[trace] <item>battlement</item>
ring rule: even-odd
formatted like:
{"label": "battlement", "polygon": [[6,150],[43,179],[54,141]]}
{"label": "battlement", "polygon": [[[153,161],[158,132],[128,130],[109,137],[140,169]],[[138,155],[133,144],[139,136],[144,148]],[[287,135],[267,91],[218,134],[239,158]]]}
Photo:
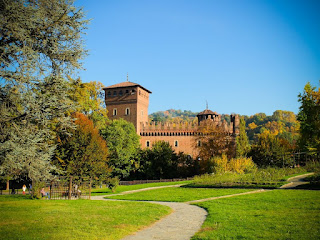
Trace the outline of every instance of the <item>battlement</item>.
{"label": "battlement", "polygon": [[[199,125],[193,122],[182,122],[178,123],[166,122],[140,122],[140,135],[143,136],[147,135],[167,136],[184,135],[188,136],[197,133]],[[224,131],[230,134],[235,135],[239,134],[239,119],[238,115],[231,115],[231,121],[229,124],[226,120],[220,121],[215,121],[218,125],[223,127]],[[206,119],[209,120],[211,119]]]}
{"label": "battlement", "polygon": [[150,122],[152,123],[146,122],[141,122],[140,125],[140,130],[141,132],[152,131],[196,131],[198,127],[198,125],[192,122],[170,123],[172,122]]}

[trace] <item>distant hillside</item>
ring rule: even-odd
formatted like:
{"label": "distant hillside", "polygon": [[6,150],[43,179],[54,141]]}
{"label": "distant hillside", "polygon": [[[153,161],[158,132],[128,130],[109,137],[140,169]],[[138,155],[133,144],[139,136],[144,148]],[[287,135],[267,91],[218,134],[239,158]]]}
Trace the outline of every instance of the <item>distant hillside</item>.
{"label": "distant hillside", "polygon": [[[257,141],[258,135],[266,129],[275,135],[278,135],[287,139],[291,144],[297,141],[299,129],[299,123],[296,118],[296,116],[293,112],[287,111],[277,110],[270,116],[268,116],[264,113],[258,113],[252,116],[240,115],[240,117],[243,117],[246,122],[246,131],[250,141],[251,142]],[[159,111],[149,115],[149,121],[166,122],[174,122],[189,121],[193,121],[197,124],[197,117],[198,112],[193,112],[189,110],[180,110],[171,109],[164,111]],[[220,117],[230,123],[230,115],[222,114]]]}
{"label": "distant hillside", "polygon": [[[197,117],[196,117],[199,112],[193,112],[189,110],[180,110],[171,109],[164,111],[160,111],[153,113],[149,115],[149,121],[154,121],[161,122],[170,121],[174,122],[179,121],[193,121],[197,122]],[[222,119],[224,119],[228,122],[230,123],[230,115],[228,115],[222,114]]]}

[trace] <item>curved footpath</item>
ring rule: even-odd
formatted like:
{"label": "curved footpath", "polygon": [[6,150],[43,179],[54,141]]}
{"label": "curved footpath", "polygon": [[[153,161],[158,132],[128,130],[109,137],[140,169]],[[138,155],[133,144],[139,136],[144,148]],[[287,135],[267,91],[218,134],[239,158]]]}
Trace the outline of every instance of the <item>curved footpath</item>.
{"label": "curved footpath", "polygon": [[289,189],[294,188],[300,185],[308,184],[310,182],[307,182],[303,181],[304,178],[308,176],[315,174],[313,173],[306,173],[308,174],[299,175],[288,179],[288,180],[286,181],[291,182],[280,187],[280,189]]}
{"label": "curved footpath", "polygon": [[[148,201],[149,203],[165,205],[171,208],[173,212],[165,217],[144,229],[139,231],[133,235],[129,235],[122,240],[124,240],[188,240],[200,229],[208,213],[202,208],[184,203],[172,202],[166,202]],[[112,196],[117,195],[122,195],[131,193],[144,191],[152,189],[172,187],[178,187],[182,185],[170,185],[168,186],[154,187],[148,188],[129,191],[118,194],[112,194]],[[124,201],[126,200],[104,199],[107,195],[101,196],[92,196],[91,199],[94,200],[117,201]]]}
{"label": "curved footpath", "polygon": [[[167,202],[147,201],[154,204],[159,204],[167,206],[174,210],[172,213],[144,229],[126,237],[122,240],[189,240],[201,227],[207,216],[207,212],[203,209],[197,206],[189,204],[193,203],[212,200],[237,196],[241,195],[259,193],[272,190],[261,189],[243,193],[203,199],[191,201],[183,203],[173,202]],[[279,188],[284,189],[288,189],[293,188],[299,185],[306,184],[303,180],[306,176],[312,175],[314,173],[310,173],[301,175],[288,179],[289,183]],[[179,187],[182,185],[170,185],[168,186],[154,187],[129,191],[118,194],[112,194],[112,196],[118,195],[122,195],[154,189],[172,187]],[[105,195],[101,196],[92,196],[91,199],[94,200],[117,201],[125,201],[127,200],[105,199],[103,198],[109,195]]]}

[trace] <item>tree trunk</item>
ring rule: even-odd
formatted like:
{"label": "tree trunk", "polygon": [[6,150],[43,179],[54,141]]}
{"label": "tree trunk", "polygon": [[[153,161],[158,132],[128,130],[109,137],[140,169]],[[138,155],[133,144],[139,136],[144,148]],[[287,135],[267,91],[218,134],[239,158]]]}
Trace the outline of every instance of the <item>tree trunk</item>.
{"label": "tree trunk", "polygon": [[6,190],[10,191],[9,190],[9,186],[11,186],[9,184],[10,180],[8,179],[6,183]]}
{"label": "tree trunk", "polygon": [[89,188],[89,199],[91,199],[91,189],[92,181],[92,177],[90,177]]}
{"label": "tree trunk", "polygon": [[69,201],[71,199],[72,185],[72,176],[70,176],[69,185],[68,197]]}

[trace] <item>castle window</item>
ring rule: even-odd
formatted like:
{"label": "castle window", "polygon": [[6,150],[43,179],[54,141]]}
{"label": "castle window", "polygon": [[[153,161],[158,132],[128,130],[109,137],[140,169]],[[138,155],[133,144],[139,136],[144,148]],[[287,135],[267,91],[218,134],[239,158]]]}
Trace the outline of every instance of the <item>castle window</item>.
{"label": "castle window", "polygon": [[134,89],[132,89],[132,94],[135,94],[136,90]]}
{"label": "castle window", "polygon": [[122,96],[123,95],[123,91],[121,89],[119,92],[119,96]]}
{"label": "castle window", "polygon": [[113,94],[113,96],[117,96],[117,91],[114,91]]}
{"label": "castle window", "polygon": [[126,91],[126,94],[130,93],[129,92],[128,88]]}
{"label": "castle window", "polygon": [[200,147],[201,146],[201,142],[200,139],[197,143],[197,146]]}
{"label": "castle window", "polygon": [[117,109],[115,107],[113,110],[113,116],[116,116],[117,114]]}
{"label": "castle window", "polygon": [[150,147],[150,141],[148,139],[146,142],[146,147]]}
{"label": "castle window", "polygon": [[108,91],[107,95],[110,96],[111,96],[111,91]]}
{"label": "castle window", "polygon": [[130,108],[126,108],[125,113],[125,115],[130,115]]}
{"label": "castle window", "polygon": [[176,139],[174,142],[174,146],[177,147],[178,147],[178,141]]}

